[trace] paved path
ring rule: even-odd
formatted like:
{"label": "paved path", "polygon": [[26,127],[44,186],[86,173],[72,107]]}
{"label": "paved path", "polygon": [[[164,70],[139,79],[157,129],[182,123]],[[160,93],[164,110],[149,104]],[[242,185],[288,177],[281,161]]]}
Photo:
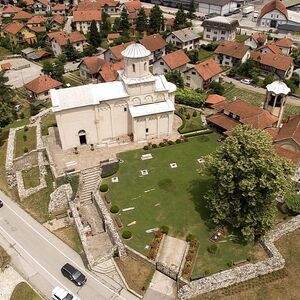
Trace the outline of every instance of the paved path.
{"label": "paved path", "polygon": [[0,270],[0,299],[3,300],[10,300],[12,292],[17,284],[24,281],[24,279],[10,266],[7,268],[2,272]]}
{"label": "paved path", "polygon": [[73,16],[68,16],[63,30],[68,33],[71,33],[72,31],[71,22],[72,24]]}
{"label": "paved path", "polygon": [[[73,250],[64,243],[26,213],[14,202],[0,191],[0,197],[3,201],[4,205],[0,210],[0,243],[8,252],[12,257],[12,262],[17,271],[37,290],[47,299],[51,299],[51,290],[57,285],[65,288],[78,296],[81,300],[100,299],[136,299],[136,297],[129,293],[108,277],[104,275],[95,275],[87,270],[84,266],[80,256]],[[63,276],[60,271],[61,268],[67,261],[83,272],[87,277],[87,283],[82,287],[77,287]]]}

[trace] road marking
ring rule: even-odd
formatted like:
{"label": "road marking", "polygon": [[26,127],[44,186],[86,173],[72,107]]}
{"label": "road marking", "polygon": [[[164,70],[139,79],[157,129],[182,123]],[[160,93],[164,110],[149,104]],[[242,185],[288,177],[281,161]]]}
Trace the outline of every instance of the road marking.
{"label": "road marking", "polygon": [[[71,259],[64,253],[54,245],[51,243],[42,235],[31,225],[23,218],[11,208],[9,206],[5,200],[3,201],[6,207],[10,210],[17,216],[29,227],[35,232],[43,239],[59,252],[66,258],[74,264],[77,268],[83,272],[87,272],[88,271],[84,269]],[[108,290],[112,293],[116,295],[121,299],[126,300],[126,298],[125,298],[114,291],[110,288],[108,287],[92,275],[88,272],[89,275],[92,278],[97,282],[99,283]],[[43,228],[46,230],[47,230],[44,226]],[[42,226],[44,225],[39,224]]]}
{"label": "road marking", "polygon": [[[18,242],[6,231],[0,226],[0,231],[1,231],[6,235],[8,236],[7,240],[11,239],[14,243],[13,248],[14,248],[16,244],[19,248],[20,248],[39,266],[62,287],[66,290],[69,291],[69,289],[67,288],[55,277],[44,267],[30,254],[21,246],[19,242]],[[15,250],[18,252],[16,248]],[[77,292],[76,294],[78,295]]]}

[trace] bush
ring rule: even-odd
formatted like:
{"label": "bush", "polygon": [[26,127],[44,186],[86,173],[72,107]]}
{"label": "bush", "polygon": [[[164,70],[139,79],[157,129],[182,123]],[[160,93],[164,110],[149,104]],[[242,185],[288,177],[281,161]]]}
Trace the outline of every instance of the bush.
{"label": "bush", "polygon": [[149,146],[147,145],[146,144],[143,148],[143,150],[149,150]]}
{"label": "bush", "polygon": [[101,177],[104,178],[109,177],[115,174],[119,169],[119,164],[118,162],[114,162],[114,163],[107,164],[103,166],[102,167]]}
{"label": "bush", "polygon": [[108,185],[107,184],[104,184],[100,185],[100,191],[103,192],[107,192],[108,190]]}
{"label": "bush", "polygon": [[227,266],[230,267],[231,267],[235,264],[234,263],[233,261],[229,261],[228,263],[227,261]]}
{"label": "bush", "polygon": [[194,235],[192,234],[188,234],[186,238],[187,243],[188,242],[192,242],[191,241],[196,239]]}
{"label": "bush", "polygon": [[24,153],[28,153],[28,151],[29,151],[27,147],[25,147],[23,151]]}
{"label": "bush", "polygon": [[190,114],[188,114],[190,113],[186,114],[186,119],[189,120],[190,118]]}
{"label": "bush", "polygon": [[178,144],[181,143],[181,139],[176,139],[176,143]]}
{"label": "bush", "polygon": [[223,95],[224,93],[224,87],[218,82],[213,81],[210,85],[210,87],[212,90],[214,94]]}
{"label": "bush", "polygon": [[157,144],[152,144],[152,148],[157,148]]}
{"label": "bush", "polygon": [[295,194],[291,194],[286,196],[285,197],[285,202],[288,208],[292,211],[296,213],[300,213],[300,195]]}
{"label": "bush", "polygon": [[176,103],[182,104],[194,107],[201,107],[203,103],[206,99],[207,98],[207,94],[202,92],[197,92],[193,90],[187,90],[178,88],[175,96]]}
{"label": "bush", "polygon": [[127,230],[125,230],[124,232],[123,230],[122,237],[125,239],[129,239],[133,236],[132,235],[131,231]]}
{"label": "bush", "polygon": [[208,252],[212,254],[217,254],[219,249],[218,250],[218,245],[217,244],[214,244],[210,245],[207,249]]}
{"label": "bush", "polygon": [[25,114],[23,112],[20,114],[20,118],[23,119],[25,118]]}
{"label": "bush", "polygon": [[165,145],[165,143],[164,142],[160,142],[159,145],[160,147],[164,147]]}
{"label": "bush", "polygon": [[161,231],[165,234],[168,234],[169,230],[169,227],[165,225],[164,225],[160,227]]}
{"label": "bush", "polygon": [[195,117],[197,117],[197,111],[196,110],[194,111],[193,112],[192,116]]}
{"label": "bush", "polygon": [[28,131],[28,126],[24,126],[24,132]]}
{"label": "bush", "polygon": [[27,135],[25,134],[23,134],[23,140],[26,141],[27,141]]}
{"label": "bush", "polygon": [[119,212],[119,207],[117,205],[113,205],[110,209],[110,212],[114,214],[115,214]]}
{"label": "bush", "polygon": [[175,143],[171,140],[169,140],[168,143],[169,145],[173,145]]}

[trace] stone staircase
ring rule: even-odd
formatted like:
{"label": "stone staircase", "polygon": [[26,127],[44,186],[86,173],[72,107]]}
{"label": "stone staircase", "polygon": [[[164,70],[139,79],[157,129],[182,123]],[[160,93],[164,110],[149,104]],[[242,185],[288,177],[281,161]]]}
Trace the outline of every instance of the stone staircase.
{"label": "stone staircase", "polygon": [[112,258],[111,258],[92,266],[92,269],[96,272],[103,274],[108,274],[106,273],[114,272],[116,271],[115,266],[112,260]]}
{"label": "stone staircase", "polygon": [[100,169],[97,167],[93,168],[84,170],[81,172],[82,180],[82,184],[79,195],[80,199],[81,205],[88,205],[92,203],[91,195],[95,188],[100,176]]}

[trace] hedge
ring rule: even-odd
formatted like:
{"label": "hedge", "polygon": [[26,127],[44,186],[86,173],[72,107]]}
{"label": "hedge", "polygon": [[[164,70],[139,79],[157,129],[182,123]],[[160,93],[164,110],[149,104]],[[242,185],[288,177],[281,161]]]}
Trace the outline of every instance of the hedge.
{"label": "hedge", "polygon": [[197,107],[197,108],[201,107],[203,103],[206,99],[207,98],[207,94],[205,93],[200,93],[192,90],[178,89],[177,90],[175,96],[175,102],[181,104],[187,105],[193,107]]}
{"label": "hedge", "polygon": [[110,212],[115,214],[119,212],[119,207],[117,205],[113,205],[110,209]]}
{"label": "hedge", "polygon": [[119,162],[115,162],[113,163],[112,163],[102,166],[101,178],[106,178],[111,176],[115,174],[119,169]]}
{"label": "hedge", "polygon": [[122,237],[125,239],[129,239],[133,236],[132,235],[131,231],[125,230],[124,232],[123,230]]}
{"label": "hedge", "polygon": [[202,129],[204,130],[196,131],[195,133],[195,131],[188,133],[183,134],[185,138],[186,137],[190,137],[202,135],[213,133],[214,132],[210,129]]}
{"label": "hedge", "polygon": [[165,234],[168,234],[169,230],[169,227],[165,225],[164,225],[160,227],[161,231]]}
{"label": "hedge", "polygon": [[107,184],[104,184],[100,185],[100,191],[103,192],[107,192],[108,190],[108,185]]}

